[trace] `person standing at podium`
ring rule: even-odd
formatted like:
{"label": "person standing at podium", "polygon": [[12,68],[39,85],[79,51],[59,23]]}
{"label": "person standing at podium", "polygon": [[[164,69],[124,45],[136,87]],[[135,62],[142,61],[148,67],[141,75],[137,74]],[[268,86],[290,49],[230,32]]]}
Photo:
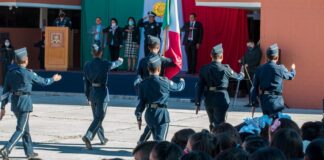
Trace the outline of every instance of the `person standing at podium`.
{"label": "person standing at podium", "polygon": [[71,30],[72,26],[72,23],[70,18],[68,17],[66,17],[66,15],[64,11],[62,10],[60,10],[59,15],[59,17],[55,19],[54,24],[53,22],[53,26],[62,27],[69,27]]}

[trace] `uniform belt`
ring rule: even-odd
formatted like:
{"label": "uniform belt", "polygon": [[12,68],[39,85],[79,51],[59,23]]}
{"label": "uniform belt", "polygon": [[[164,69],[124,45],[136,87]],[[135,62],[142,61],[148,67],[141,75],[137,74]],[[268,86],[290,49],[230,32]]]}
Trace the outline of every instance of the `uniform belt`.
{"label": "uniform belt", "polygon": [[92,83],[92,87],[102,87],[106,86],[106,84],[96,83]]}
{"label": "uniform belt", "polygon": [[13,95],[20,96],[27,95],[31,95],[31,93],[27,92],[13,92]]}
{"label": "uniform belt", "polygon": [[264,95],[282,95],[282,93],[274,91],[269,91],[263,90],[262,93]]}
{"label": "uniform belt", "polygon": [[161,108],[166,108],[166,105],[156,104],[149,104],[149,107],[154,109]]}
{"label": "uniform belt", "polygon": [[209,86],[208,91],[218,91],[227,90],[227,88],[223,87],[210,87]]}

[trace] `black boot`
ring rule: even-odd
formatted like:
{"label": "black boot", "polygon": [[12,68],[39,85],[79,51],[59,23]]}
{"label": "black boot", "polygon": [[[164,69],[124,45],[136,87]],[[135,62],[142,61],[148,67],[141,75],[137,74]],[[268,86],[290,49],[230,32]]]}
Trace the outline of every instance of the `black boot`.
{"label": "black boot", "polygon": [[36,152],[32,153],[32,155],[28,155],[27,158],[29,160],[35,160],[38,159],[36,160],[40,159],[36,157],[38,157],[38,153],[34,153]]}
{"label": "black boot", "polygon": [[87,137],[83,136],[85,137],[82,137],[82,139],[85,144],[87,149],[92,150],[92,146],[90,141]]}

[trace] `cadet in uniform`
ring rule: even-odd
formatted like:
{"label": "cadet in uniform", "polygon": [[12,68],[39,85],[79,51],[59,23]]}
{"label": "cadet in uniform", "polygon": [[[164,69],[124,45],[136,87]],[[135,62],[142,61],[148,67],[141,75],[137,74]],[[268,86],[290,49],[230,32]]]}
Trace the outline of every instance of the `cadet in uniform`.
{"label": "cadet in uniform", "polygon": [[7,144],[0,151],[1,155],[4,160],[8,160],[10,152],[19,140],[22,137],[24,152],[28,159],[37,157],[38,153],[34,153],[33,146],[29,129],[29,114],[33,111],[33,107],[31,97],[31,93],[33,84],[38,84],[44,86],[50,85],[50,84],[61,79],[61,75],[56,74],[51,78],[42,78],[32,71],[27,69],[28,61],[27,51],[26,48],[21,48],[23,49],[15,50],[15,60],[16,64],[14,67],[10,67],[6,78],[2,96],[1,99],[1,109],[0,120],[4,117],[5,113],[5,107],[8,102],[9,94],[12,94],[11,99],[11,110],[15,115],[17,119],[17,123],[16,130]]}
{"label": "cadet in uniform", "polygon": [[[256,71],[256,70],[260,64],[261,59],[262,57],[262,53],[259,45],[255,45],[255,44],[252,39],[247,44],[247,50],[245,54],[239,61],[240,64],[245,65],[243,66],[247,69],[243,72],[245,72],[245,74],[249,74],[249,78],[253,78]],[[251,83],[249,79],[247,79],[246,82],[246,87],[248,91],[248,93],[250,93],[250,90],[252,86],[251,87]],[[250,94],[249,95],[249,103],[244,107],[251,107],[252,105],[251,98]]]}
{"label": "cadet in uniform", "polygon": [[201,101],[203,94],[205,98],[205,105],[207,113],[209,118],[210,124],[210,130],[211,130],[221,123],[225,122],[225,117],[230,101],[229,96],[227,90],[229,82],[229,78],[232,78],[240,80],[244,78],[244,73],[237,74],[231,69],[229,65],[222,64],[223,58],[223,51],[222,44],[217,44],[212,50],[211,55],[212,59],[212,63],[207,65],[203,66],[200,71],[199,78],[196,88],[196,115],[200,109]]}
{"label": "cadet in uniform", "polygon": [[175,83],[171,81],[164,77],[159,76],[161,69],[161,59],[158,57],[152,57],[149,62],[148,69],[150,73],[150,77],[141,82],[139,88],[139,103],[136,108],[135,114],[140,128],[142,121],[142,114],[146,107],[145,119],[147,124],[152,132],[154,141],[162,141],[166,139],[167,134],[170,120],[169,115],[167,108],[167,102],[169,97],[170,91],[181,91],[184,89],[185,85],[184,79],[181,78],[179,83]]}
{"label": "cadet in uniform", "polygon": [[108,74],[109,71],[122,65],[124,59],[120,58],[116,61],[112,62],[100,59],[102,58],[102,50],[96,43],[92,47],[92,52],[94,59],[86,64],[84,68],[84,74],[85,94],[93,109],[94,116],[94,120],[92,122],[85,135],[82,139],[85,143],[87,149],[92,149],[91,142],[97,133],[100,139],[102,144],[106,144],[107,140],[104,136],[104,133],[102,125],[103,120],[104,120],[109,100],[109,94],[107,86]]}
{"label": "cadet in uniform", "polygon": [[263,114],[276,117],[278,112],[281,112],[284,108],[284,102],[282,94],[283,86],[283,80],[293,80],[296,74],[295,65],[296,64],[292,64],[290,72],[284,65],[278,65],[277,63],[279,59],[279,48],[277,44],[274,44],[268,48],[266,53],[267,53],[268,62],[258,68],[255,74],[253,82],[253,87],[251,96],[253,107],[258,101],[259,96]]}
{"label": "cadet in uniform", "polygon": [[[174,62],[170,59],[168,58],[162,57],[159,55],[160,47],[160,40],[158,37],[148,36],[148,47],[150,51],[150,54],[142,59],[140,60],[139,65],[138,72],[138,76],[134,84],[134,85],[137,89],[138,84],[143,80],[149,77],[150,75],[148,68],[149,60],[154,57],[157,57],[161,59],[161,64],[162,62],[160,76],[164,76],[164,70],[166,67],[170,67],[175,66]],[[149,127],[147,126],[144,130],[144,131],[140,138],[138,143],[140,143],[144,142],[148,140],[151,134]]]}
{"label": "cadet in uniform", "polygon": [[148,45],[148,37],[149,35],[154,36],[160,38],[162,23],[156,22],[155,20],[156,14],[154,12],[150,11],[149,13],[148,11],[148,16],[149,20],[145,22],[143,21],[148,18],[146,17],[145,17],[139,20],[138,25],[138,27],[143,27],[144,29],[144,38],[145,36],[144,43],[144,47],[145,57],[149,55],[150,51]]}
{"label": "cadet in uniform", "polygon": [[72,23],[70,18],[68,16],[67,18],[65,12],[61,11],[63,10],[60,10],[59,15],[59,17],[55,19],[54,24],[53,22],[53,26],[62,27],[67,27],[72,28]]}

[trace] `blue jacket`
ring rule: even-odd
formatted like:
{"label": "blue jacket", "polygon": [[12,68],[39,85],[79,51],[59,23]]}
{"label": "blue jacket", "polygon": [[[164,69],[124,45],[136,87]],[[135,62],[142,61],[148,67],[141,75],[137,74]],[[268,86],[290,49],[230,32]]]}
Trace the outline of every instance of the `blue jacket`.
{"label": "blue jacket", "polygon": [[[14,112],[31,112],[33,111],[33,107],[31,97],[31,93],[33,84],[37,84],[39,85],[46,86],[51,84],[54,82],[53,78],[43,78],[39,76],[34,72],[23,67],[20,67],[16,65],[10,67],[6,78],[4,87],[3,91],[3,95],[8,95],[4,97],[3,96],[1,108],[2,107],[3,109],[8,102],[9,94],[13,93],[14,94],[11,97],[11,110]],[[18,93],[17,92],[24,94],[22,95],[15,95],[14,93]]]}
{"label": "blue jacket", "polygon": [[[91,61],[86,63],[84,69],[84,88],[85,94],[88,100],[93,101],[95,101],[99,103],[108,102],[109,100],[109,94],[107,89],[108,81],[108,73],[109,71],[118,67],[122,65],[122,61],[117,60],[117,61],[112,62],[105,60],[100,59],[102,58],[95,58]],[[95,87],[91,86],[95,83],[96,84],[101,84],[101,86],[97,87]]]}
{"label": "blue jacket", "polygon": [[[170,122],[169,114],[167,110],[168,101],[169,95],[171,91],[181,91],[183,90],[185,86],[185,82],[183,81],[178,82],[180,83],[174,83],[174,82],[167,79],[167,78],[154,75],[151,75],[150,77],[141,82],[139,88],[140,88],[139,97],[139,103],[136,108],[135,114],[138,120],[142,118],[142,112],[146,109],[144,108],[148,107],[146,111],[145,118],[146,122],[150,125],[157,125]],[[156,104],[160,106],[162,106],[161,107],[154,109],[149,107],[150,104]]]}
{"label": "blue jacket", "polygon": [[[253,103],[257,102],[257,98],[260,97],[261,104],[262,110],[268,112],[266,113],[272,114],[281,110],[284,108],[284,102],[282,97],[283,85],[283,80],[293,80],[296,74],[295,70],[288,71],[288,69],[284,66],[283,65],[279,65],[271,61],[269,61],[269,62],[259,67],[256,71],[253,82],[253,86],[251,98]],[[271,94],[261,94],[265,91],[266,91]],[[261,89],[261,93],[260,92]]]}

